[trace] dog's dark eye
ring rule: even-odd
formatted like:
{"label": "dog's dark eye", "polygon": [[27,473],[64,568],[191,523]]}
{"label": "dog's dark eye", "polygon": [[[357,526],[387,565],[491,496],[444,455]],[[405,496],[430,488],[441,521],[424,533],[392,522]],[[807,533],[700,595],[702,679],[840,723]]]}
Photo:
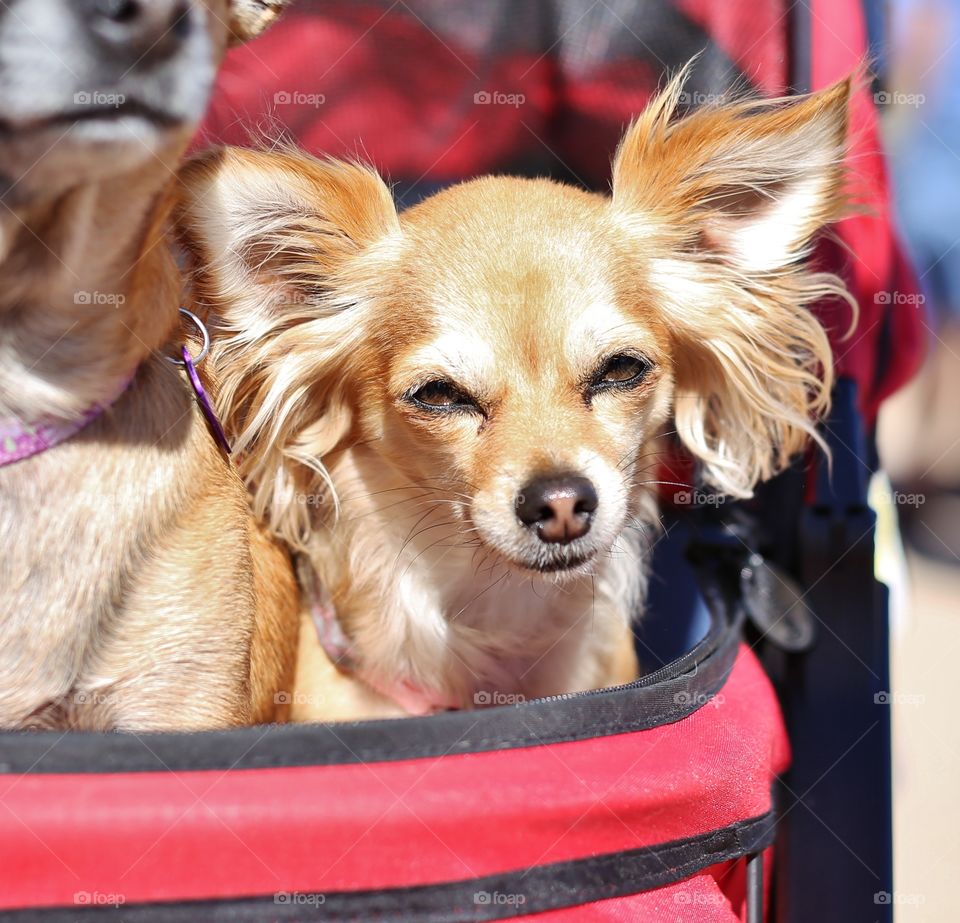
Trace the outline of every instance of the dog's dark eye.
{"label": "dog's dark eye", "polygon": [[476,402],[467,394],[449,382],[437,379],[424,384],[410,394],[409,399],[414,403],[430,410],[438,410],[477,409]]}
{"label": "dog's dark eye", "polygon": [[592,388],[594,391],[639,384],[650,370],[650,363],[646,360],[632,355],[620,354],[608,358],[596,373],[592,382]]}

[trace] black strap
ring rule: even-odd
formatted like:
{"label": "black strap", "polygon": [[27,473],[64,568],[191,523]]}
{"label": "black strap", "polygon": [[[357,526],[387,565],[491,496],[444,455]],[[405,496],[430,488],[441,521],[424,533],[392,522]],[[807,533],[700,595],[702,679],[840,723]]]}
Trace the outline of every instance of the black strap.
{"label": "black strap", "polygon": [[5,923],[87,923],[122,920],[126,923],[247,923],[321,920],[336,923],[453,923],[506,919],[635,894],[677,882],[711,866],[761,852],[774,840],[774,816],[772,812],[705,834],[654,846],[563,862],[445,884],[375,891],[314,893],[278,891],[275,895],[235,900],[120,905],[107,907],[83,906],[12,911],[4,916]]}

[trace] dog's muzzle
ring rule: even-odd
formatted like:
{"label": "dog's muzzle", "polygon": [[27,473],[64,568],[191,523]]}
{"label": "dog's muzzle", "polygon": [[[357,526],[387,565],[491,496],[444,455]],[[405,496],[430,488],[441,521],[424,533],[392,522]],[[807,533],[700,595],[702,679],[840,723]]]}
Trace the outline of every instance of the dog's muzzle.
{"label": "dog's muzzle", "polygon": [[124,120],[161,129],[193,125],[202,116],[213,79],[217,56],[210,28],[212,15],[199,0],[7,0],[0,24],[0,136],[7,139],[47,128],[60,134],[72,124],[75,132],[67,139],[104,141],[131,136],[129,131],[109,127]]}
{"label": "dog's muzzle", "polygon": [[73,5],[78,8],[90,35],[103,54],[109,55],[119,63],[131,67],[157,62],[173,55],[188,38],[194,25],[189,2],[185,0],[73,0]]}

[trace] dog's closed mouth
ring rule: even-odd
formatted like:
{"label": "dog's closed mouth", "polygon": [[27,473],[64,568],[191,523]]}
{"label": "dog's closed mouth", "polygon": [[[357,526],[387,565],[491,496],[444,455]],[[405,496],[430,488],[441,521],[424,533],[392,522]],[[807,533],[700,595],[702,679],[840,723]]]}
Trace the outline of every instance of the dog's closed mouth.
{"label": "dog's closed mouth", "polygon": [[130,117],[143,119],[159,127],[175,127],[181,123],[182,119],[173,114],[136,100],[120,99],[118,95],[100,94],[107,98],[116,98],[116,101],[93,105],[80,104],[76,107],[45,117],[23,121],[0,118],[0,135],[7,136],[53,128],[58,128],[80,123],[117,121]]}
{"label": "dog's closed mouth", "polygon": [[560,573],[574,570],[590,562],[596,555],[596,551],[588,551],[580,554],[554,558],[550,560],[531,562],[525,562],[520,565],[526,569],[544,573]]}

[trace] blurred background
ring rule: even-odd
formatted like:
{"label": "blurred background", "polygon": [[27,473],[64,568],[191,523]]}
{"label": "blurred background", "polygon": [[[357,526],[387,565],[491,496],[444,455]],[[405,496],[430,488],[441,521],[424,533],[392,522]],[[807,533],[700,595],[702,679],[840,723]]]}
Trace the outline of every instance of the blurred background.
{"label": "blurred background", "polygon": [[919,897],[900,914],[901,919],[940,921],[956,918],[954,873],[960,857],[953,827],[957,814],[956,780],[960,777],[960,754],[951,703],[955,694],[956,657],[960,654],[960,413],[956,402],[960,392],[960,5],[954,0],[895,0],[889,8],[888,93],[881,108],[883,137],[891,171],[896,224],[914,265],[919,284],[917,301],[903,306],[919,315],[926,342],[925,361],[914,379],[885,405],[880,417],[880,452],[900,502],[897,508],[907,551],[907,604],[895,613],[893,641],[893,686],[902,693],[894,707],[895,861],[897,888]]}
{"label": "blurred background", "polygon": [[[257,43],[231,52],[197,147],[218,143],[252,144],[286,135],[314,154],[360,157],[378,166],[404,205],[452,182],[486,172],[550,176],[591,189],[607,189],[610,158],[623,129],[668,74],[699,54],[681,101],[684,108],[724,101],[733,92],[771,96],[824,87],[870,58],[870,72],[852,106],[850,163],[856,197],[866,208],[817,249],[816,260],[844,277],[861,306],[857,329],[845,337],[850,317],[843,305],[823,304],[816,309],[832,337],[839,373],[856,383],[858,407],[890,479],[873,478],[870,501],[879,514],[877,573],[891,587],[893,684],[888,698],[894,729],[895,906],[897,920],[955,921],[952,873],[960,858],[955,829],[960,756],[951,685],[960,651],[960,418],[955,401],[960,392],[960,2],[956,0],[804,0],[674,0],[665,3],[642,0],[299,0],[282,23]],[[863,469],[877,468],[871,437]]]}

